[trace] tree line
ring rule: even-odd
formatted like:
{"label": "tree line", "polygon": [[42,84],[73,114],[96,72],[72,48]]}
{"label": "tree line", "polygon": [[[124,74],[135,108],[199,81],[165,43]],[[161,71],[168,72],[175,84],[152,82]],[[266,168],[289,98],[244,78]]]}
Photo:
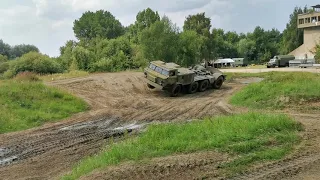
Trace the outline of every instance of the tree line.
{"label": "tree line", "polygon": [[[123,26],[119,20],[109,12],[104,10],[99,10],[94,12],[88,11],[84,12],[80,18],[74,21],[73,31],[77,40],[70,40],[66,42],[64,46],[60,47],[60,56],[55,58],[51,58],[40,53],[36,47],[25,45],[10,47],[0,40],[0,64],[1,62],[1,58],[16,59],[15,62],[0,65],[0,73],[5,72],[7,76],[13,76],[22,71],[34,71],[38,73],[49,73],[62,72],[72,70],[81,70],[93,72],[111,72],[129,69],[134,69],[146,66],[149,61],[156,60],[162,60],[168,62],[175,62],[185,66],[193,65],[201,62],[204,60],[213,60],[219,58],[229,58],[242,57],[248,59],[249,62],[257,64],[266,62],[275,55],[280,54],[286,54],[300,46],[303,42],[303,31],[297,28],[297,16],[301,13],[308,12],[307,8],[296,7],[290,16],[286,29],[282,32],[276,29],[266,30],[258,26],[251,32],[244,34],[212,27],[211,20],[205,13],[199,13],[190,15],[185,19],[182,30],[166,16],[160,17],[158,12],[148,8],[137,13],[135,22],[128,26]],[[28,53],[21,57],[22,53]]]}

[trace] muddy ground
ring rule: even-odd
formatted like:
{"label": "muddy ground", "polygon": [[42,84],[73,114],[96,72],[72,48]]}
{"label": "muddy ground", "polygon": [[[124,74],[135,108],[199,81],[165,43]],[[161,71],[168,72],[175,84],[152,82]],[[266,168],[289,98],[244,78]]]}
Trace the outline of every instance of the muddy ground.
{"label": "muddy ground", "polygon": [[[120,137],[125,129],[135,132],[142,128],[149,123],[159,122],[182,121],[209,116],[225,115],[245,111],[244,109],[236,109],[227,103],[228,98],[235,92],[239,90],[249,82],[254,82],[258,79],[237,80],[225,83],[220,90],[209,90],[205,92],[191,95],[184,95],[178,98],[169,97],[163,91],[149,90],[145,85],[142,72],[123,72],[119,73],[98,74],[87,77],[50,82],[48,85],[59,87],[68,91],[86,100],[92,108],[87,112],[77,114],[72,117],[57,123],[49,123],[41,127],[19,132],[0,135],[0,179],[57,179],[63,174],[71,170],[72,166],[84,157],[97,153],[107,144],[110,137]],[[144,164],[135,165],[127,163],[119,167],[111,167],[102,171],[97,171],[83,179],[180,179],[203,178],[215,179],[223,174],[219,169],[219,162],[224,162],[230,159],[227,155],[214,152],[203,152],[193,154],[174,156],[152,160]],[[282,161],[257,166],[243,175],[239,175],[236,179],[259,179],[263,178],[279,179],[292,176],[301,172],[308,174],[312,177],[312,171],[304,171],[320,163],[320,155],[318,151],[320,144],[319,140],[320,136],[320,115],[315,114],[295,114],[288,112],[295,118],[304,124],[307,130],[305,134],[302,134],[305,139],[297,152],[293,155]]]}

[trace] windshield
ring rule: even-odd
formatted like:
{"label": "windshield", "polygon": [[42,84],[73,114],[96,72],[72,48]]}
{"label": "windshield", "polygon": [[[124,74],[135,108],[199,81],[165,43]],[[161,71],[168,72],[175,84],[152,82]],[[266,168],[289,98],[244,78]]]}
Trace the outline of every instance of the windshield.
{"label": "windshield", "polygon": [[153,64],[151,64],[150,63],[149,68],[163,75],[168,76],[169,76],[169,71],[166,70],[161,68],[162,67],[158,67]]}

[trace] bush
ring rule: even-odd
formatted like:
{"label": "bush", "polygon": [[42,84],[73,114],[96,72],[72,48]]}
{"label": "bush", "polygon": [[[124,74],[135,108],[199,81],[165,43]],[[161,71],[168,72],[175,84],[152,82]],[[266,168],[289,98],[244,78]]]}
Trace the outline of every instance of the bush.
{"label": "bush", "polygon": [[17,75],[15,76],[15,80],[20,81],[32,81],[30,82],[40,81],[39,77],[35,74],[36,73],[25,71],[27,72],[21,72]]}
{"label": "bush", "polygon": [[90,70],[92,72],[107,72],[112,71],[112,60],[108,58],[102,58],[102,59],[92,64]]}
{"label": "bush", "polygon": [[58,73],[63,71],[60,65],[49,57],[45,55],[35,52],[31,52],[24,55],[20,58],[9,63],[9,68],[7,72],[5,74],[6,77],[12,77],[18,74],[18,73],[27,71],[42,74]]}
{"label": "bush", "polygon": [[7,62],[1,63],[0,61],[0,74],[3,73],[9,69],[9,62]]}

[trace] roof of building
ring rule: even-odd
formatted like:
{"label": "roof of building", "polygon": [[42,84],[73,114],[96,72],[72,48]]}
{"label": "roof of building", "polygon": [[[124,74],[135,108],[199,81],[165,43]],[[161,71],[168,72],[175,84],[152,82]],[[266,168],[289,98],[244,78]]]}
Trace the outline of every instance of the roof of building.
{"label": "roof of building", "polygon": [[320,8],[320,4],[316,5],[310,7],[316,8]]}
{"label": "roof of building", "polygon": [[227,59],[219,59],[214,62],[215,63],[234,63],[235,61],[229,58],[225,58]]}

